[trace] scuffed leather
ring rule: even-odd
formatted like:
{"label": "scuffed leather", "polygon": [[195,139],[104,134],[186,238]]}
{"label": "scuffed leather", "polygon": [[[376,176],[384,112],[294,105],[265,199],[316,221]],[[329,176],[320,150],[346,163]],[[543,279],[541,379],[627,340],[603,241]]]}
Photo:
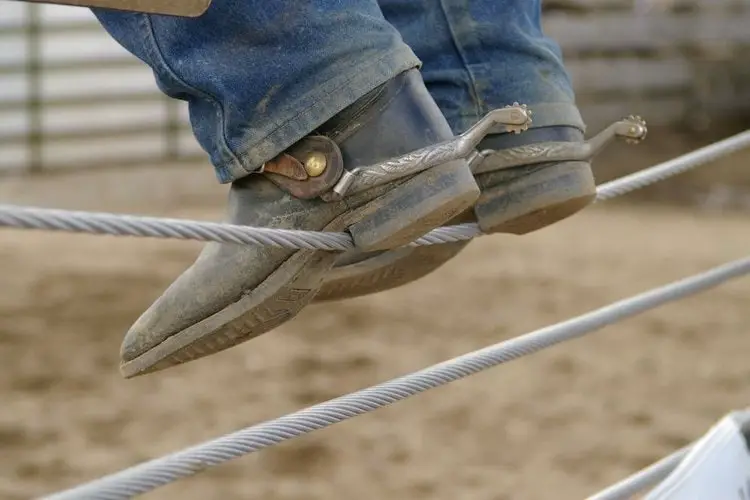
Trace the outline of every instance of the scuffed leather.
{"label": "scuffed leather", "polygon": [[[178,278],[132,326],[123,343],[121,354],[124,361],[131,360],[189,326],[221,310],[261,283],[291,255],[294,251],[257,246],[209,243],[193,265]],[[453,137],[450,128],[427,91],[418,72],[411,70],[398,76],[366,96],[315,132],[334,139],[339,146],[346,168],[350,169],[384,160]],[[320,230],[338,216],[368,201],[393,186],[383,186],[334,203],[327,203],[319,199],[301,200],[283,191],[262,175],[250,175],[233,183],[229,193],[227,222],[252,226],[293,229]]]}

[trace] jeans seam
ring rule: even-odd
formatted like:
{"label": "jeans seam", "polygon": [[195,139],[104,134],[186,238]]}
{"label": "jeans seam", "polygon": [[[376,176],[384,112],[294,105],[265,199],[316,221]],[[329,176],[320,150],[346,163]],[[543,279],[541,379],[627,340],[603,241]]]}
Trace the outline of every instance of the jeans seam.
{"label": "jeans seam", "polygon": [[473,102],[474,100],[475,112],[477,116],[481,116],[482,109],[480,102],[479,95],[475,78],[469,66],[468,59],[462,47],[459,42],[445,5],[445,0],[441,0],[439,1],[441,12],[445,19],[451,39],[451,41],[460,58],[470,82],[470,91]]}
{"label": "jeans seam", "polygon": [[143,14],[141,18],[143,25],[145,34],[144,47],[149,53],[154,63],[158,62],[169,77],[192,92],[201,96],[214,106],[221,124],[221,129],[220,140],[217,145],[222,149],[222,157],[227,156],[242,167],[239,159],[228,143],[226,135],[225,118],[225,113],[221,102],[214,96],[187,83],[184,79],[180,78],[176,71],[172,68],[166,60],[158,43],[150,14]]}

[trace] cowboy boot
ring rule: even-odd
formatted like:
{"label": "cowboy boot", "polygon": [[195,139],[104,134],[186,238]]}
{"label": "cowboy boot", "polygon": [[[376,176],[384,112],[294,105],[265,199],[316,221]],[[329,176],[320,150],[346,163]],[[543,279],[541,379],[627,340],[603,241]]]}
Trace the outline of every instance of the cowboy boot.
{"label": "cowboy boot", "polygon": [[[473,209],[453,219],[450,225],[476,221],[484,234],[504,233],[520,235],[535,231],[567,218],[581,210],[593,201],[596,195],[596,187],[590,161],[613,137],[622,137],[632,142],[643,140],[646,133],[645,123],[639,117],[630,117],[614,124],[586,143],[582,131],[573,127],[547,127],[531,129],[519,135],[509,133],[488,135],[478,146],[479,154],[471,166],[482,192]],[[454,257],[468,245],[469,240],[453,243],[416,247],[407,247],[381,252],[352,252],[341,255],[314,301],[319,302],[357,297],[387,290],[410,283],[434,271]]]}
{"label": "cowboy boot", "polygon": [[[349,231],[357,247],[369,251],[393,248],[404,245],[470,208],[480,193],[466,160],[437,163],[427,168],[403,160],[418,156],[419,149],[454,137],[449,126],[429,94],[418,70],[409,70],[377,88],[264,166],[262,173],[249,175],[231,184],[228,203],[228,223],[260,227],[320,231]],[[209,243],[198,258],[135,323],[125,337],[121,351],[123,376],[131,377],[201,358],[228,348],[269,331],[291,319],[313,299],[339,254],[316,250],[289,250],[272,247]]]}

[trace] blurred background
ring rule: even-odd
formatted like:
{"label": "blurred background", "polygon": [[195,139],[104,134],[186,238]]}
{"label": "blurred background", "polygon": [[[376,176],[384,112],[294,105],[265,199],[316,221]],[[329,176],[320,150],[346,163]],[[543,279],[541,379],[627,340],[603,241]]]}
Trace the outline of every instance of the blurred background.
{"label": "blurred background", "polygon": [[[307,309],[298,319],[267,335],[208,359],[135,380],[123,381],[117,371],[119,343],[128,326],[196,256],[201,243],[0,230],[0,498],[31,498],[236,429],[403,374],[567,318],[746,254],[750,241],[750,149],[696,171],[587,210],[569,220],[525,237],[498,236],[479,239],[443,268],[416,283],[386,293]],[[741,280],[694,298],[664,307],[596,334],[219,468],[154,492],[149,498],[306,499],[360,498],[579,499],[692,441],[729,410],[749,404],[747,281]],[[190,132],[185,105],[160,95],[149,70],[110,39],[86,9],[0,1],[0,202],[214,220],[221,219],[226,188],[219,185]],[[544,29],[561,43],[590,135],[624,115],[641,114],[650,124],[649,138],[639,146],[613,145],[594,163],[600,183],[658,163],[749,128],[750,112],[750,3],[746,0],[546,0]]]}

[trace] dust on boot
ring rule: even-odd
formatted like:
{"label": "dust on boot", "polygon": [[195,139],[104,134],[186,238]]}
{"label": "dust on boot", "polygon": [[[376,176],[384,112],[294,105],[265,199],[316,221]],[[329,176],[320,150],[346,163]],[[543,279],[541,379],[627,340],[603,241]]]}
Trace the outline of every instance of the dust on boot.
{"label": "dust on boot", "polygon": [[[613,139],[619,137],[634,143],[644,140],[647,132],[646,123],[639,117],[631,116],[615,123],[588,141],[584,141],[583,133],[578,128],[557,126],[531,129],[520,134],[489,134],[478,143],[477,150],[471,157],[472,170],[482,192],[473,209],[452,220],[451,224],[476,221],[484,233],[526,234],[558,222],[580,211],[592,202],[596,195],[596,187],[590,161]],[[463,242],[421,247],[412,247],[377,253],[359,253],[342,256],[326,280],[315,301],[326,301],[357,297],[390,289],[407,284],[434,271],[457,255],[470,242]],[[463,137],[477,136],[475,127],[466,132]],[[475,126],[480,128],[486,117]]]}
{"label": "dust on boot", "polygon": [[[450,127],[426,89],[418,70],[409,70],[377,88],[265,165],[259,174],[249,175],[233,183],[229,194],[228,223],[261,227],[323,231],[349,231],[357,247],[367,251],[395,248],[404,245],[468,209],[480,195],[467,161],[428,154],[426,147],[453,137]],[[271,330],[295,317],[314,297],[339,254],[327,251],[307,250],[294,251],[268,247],[210,243],[196,260],[133,325],[125,337],[121,351],[123,376],[132,377],[204,357],[236,345]]]}

